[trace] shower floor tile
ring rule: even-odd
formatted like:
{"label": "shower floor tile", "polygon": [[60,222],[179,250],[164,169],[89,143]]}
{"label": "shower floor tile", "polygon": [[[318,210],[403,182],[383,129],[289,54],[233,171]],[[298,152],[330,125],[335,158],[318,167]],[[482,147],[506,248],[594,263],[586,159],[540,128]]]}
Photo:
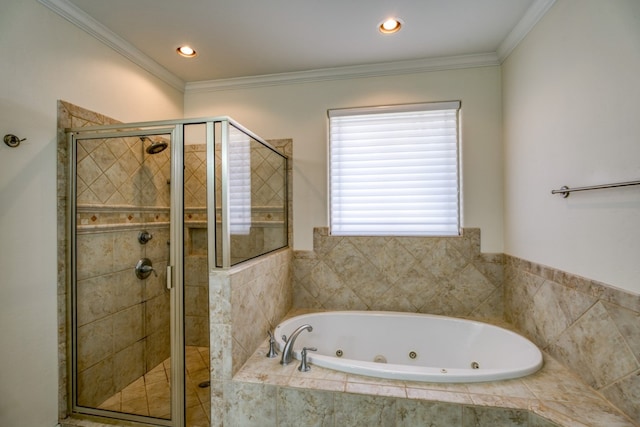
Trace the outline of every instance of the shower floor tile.
{"label": "shower floor tile", "polygon": [[[168,418],[170,414],[170,358],[168,358],[147,373],[102,403],[98,408],[101,409],[159,418]],[[203,347],[187,346],[185,350],[186,374],[186,411],[188,427],[208,427],[210,423],[210,387],[199,387],[202,382],[209,381],[209,348]]]}

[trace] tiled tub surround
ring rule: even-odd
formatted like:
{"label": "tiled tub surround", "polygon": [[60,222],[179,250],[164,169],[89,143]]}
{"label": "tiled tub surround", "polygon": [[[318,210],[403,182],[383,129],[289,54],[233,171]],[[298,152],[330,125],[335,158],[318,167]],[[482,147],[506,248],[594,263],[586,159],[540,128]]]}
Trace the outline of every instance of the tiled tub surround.
{"label": "tiled tub surround", "polygon": [[538,345],[572,370],[593,388],[597,390],[640,425],[640,297],[605,285],[601,283],[513,257],[507,255],[505,265],[505,318]]}
{"label": "tiled tub surround", "polygon": [[400,426],[464,427],[550,427],[554,426],[581,427],[631,427],[635,424],[549,355],[545,355],[545,366],[537,373],[520,379],[474,384],[448,384],[385,380],[337,372],[311,365],[311,370],[305,373],[297,371],[298,360],[283,368],[279,363],[279,358],[270,359],[265,357],[268,347],[265,340],[233,379],[225,384],[224,392],[230,404],[223,426],[261,427],[302,425],[383,427]]}
{"label": "tiled tub surround", "polygon": [[480,252],[480,229],[465,228],[461,236],[451,237],[342,237],[329,235],[328,228],[314,228],[314,251],[296,251],[294,262],[294,307],[337,310],[378,310],[429,313],[458,317],[472,317],[480,319],[503,318],[502,297],[503,254],[484,254]]}
{"label": "tiled tub surround", "polygon": [[229,383],[234,375],[263,341],[267,335],[267,331],[273,330],[277,324],[291,308],[292,302],[291,278],[292,272],[292,252],[288,247],[240,264],[227,270],[215,270],[210,273],[210,307],[211,399],[211,412],[212,426],[221,425],[229,400],[227,391]]}

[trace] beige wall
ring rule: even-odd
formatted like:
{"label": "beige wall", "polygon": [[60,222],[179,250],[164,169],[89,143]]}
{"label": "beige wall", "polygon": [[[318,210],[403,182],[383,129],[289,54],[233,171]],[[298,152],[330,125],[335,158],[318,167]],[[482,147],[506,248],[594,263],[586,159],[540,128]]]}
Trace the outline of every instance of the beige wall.
{"label": "beige wall", "polygon": [[549,194],[551,190],[563,186],[585,186],[640,179],[640,86],[638,78],[640,67],[640,7],[639,1],[559,0],[503,64],[503,91],[505,162],[505,250],[507,254],[603,282],[636,293],[640,293],[640,187],[574,193],[567,199]]}
{"label": "beige wall", "polygon": [[124,121],[150,120],[182,117],[182,93],[161,82],[35,1],[3,0],[0,15],[0,51],[4,53],[0,65],[0,128],[2,135],[9,132],[28,139],[15,149],[0,143],[0,254],[0,323],[2,380],[0,384],[0,425],[56,426],[58,415],[57,275],[56,225],[56,130],[57,100],[62,99]]}
{"label": "beige wall", "polygon": [[433,72],[404,75],[290,84],[254,88],[214,91],[189,88],[185,94],[185,115],[189,117],[229,115],[264,138],[292,138],[296,154],[293,174],[294,250],[312,250],[313,227],[327,226],[327,172],[326,161],[327,139],[327,109],[389,104],[457,100],[462,100],[463,212],[463,226],[482,228],[482,250],[486,252],[502,252],[502,160],[500,70],[498,66]]}

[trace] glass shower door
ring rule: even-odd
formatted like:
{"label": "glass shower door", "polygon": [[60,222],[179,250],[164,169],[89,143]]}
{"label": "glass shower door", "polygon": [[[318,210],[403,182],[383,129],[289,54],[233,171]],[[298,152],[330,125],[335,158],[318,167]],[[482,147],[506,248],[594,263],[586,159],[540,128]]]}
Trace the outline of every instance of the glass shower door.
{"label": "glass shower door", "polygon": [[170,368],[184,358],[183,353],[172,352],[172,343],[181,327],[172,310],[182,303],[175,290],[167,286],[167,266],[171,265],[172,175],[172,129],[150,133],[79,134],[72,139],[72,231],[72,267],[73,393],[73,407],[77,412],[164,425],[182,425],[183,415],[180,402],[172,402],[173,388],[180,384],[174,377],[179,370]]}

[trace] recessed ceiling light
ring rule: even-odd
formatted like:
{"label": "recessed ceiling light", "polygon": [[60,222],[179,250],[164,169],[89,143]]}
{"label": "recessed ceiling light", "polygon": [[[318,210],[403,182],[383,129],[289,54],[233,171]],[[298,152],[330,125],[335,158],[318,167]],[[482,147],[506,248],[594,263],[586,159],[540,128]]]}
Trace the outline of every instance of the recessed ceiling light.
{"label": "recessed ceiling light", "polygon": [[379,24],[379,31],[384,34],[392,34],[397,32],[401,29],[402,25],[402,21],[397,18],[388,18]]}
{"label": "recessed ceiling light", "polygon": [[192,48],[189,46],[181,46],[176,49],[176,52],[180,55],[184,57],[191,58],[197,56],[197,52]]}

